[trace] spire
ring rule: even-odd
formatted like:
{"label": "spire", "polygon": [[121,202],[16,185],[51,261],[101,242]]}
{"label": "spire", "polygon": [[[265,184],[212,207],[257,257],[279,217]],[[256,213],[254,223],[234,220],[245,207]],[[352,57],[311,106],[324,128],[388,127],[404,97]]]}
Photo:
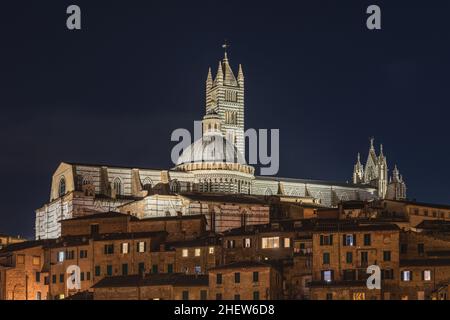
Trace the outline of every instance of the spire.
{"label": "spire", "polygon": [[217,73],[215,81],[216,84],[223,84],[223,74],[222,63],[223,62],[219,61],[219,64]]}
{"label": "spire", "polygon": [[212,77],[211,67],[209,67],[208,72],[206,83],[207,83],[207,87],[209,88],[211,87],[213,82]]}
{"label": "spire", "polygon": [[360,158],[360,154],[358,151],[357,158],[357,164],[360,165],[361,165]]}
{"label": "spire", "polygon": [[241,88],[244,84],[244,76],[242,68],[242,66],[240,63],[239,65],[238,78],[238,83],[240,87],[241,85]]}
{"label": "spire", "polygon": [[373,150],[374,150],[374,139],[372,136],[370,139],[370,149]]}
{"label": "spire", "polygon": [[380,144],[380,157],[383,156],[383,144]]}

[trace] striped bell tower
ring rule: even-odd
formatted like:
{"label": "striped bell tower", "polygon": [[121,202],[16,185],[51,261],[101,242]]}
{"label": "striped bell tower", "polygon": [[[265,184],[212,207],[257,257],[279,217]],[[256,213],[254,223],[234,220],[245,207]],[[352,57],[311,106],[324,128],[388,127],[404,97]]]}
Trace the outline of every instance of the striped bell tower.
{"label": "striped bell tower", "polygon": [[219,61],[216,77],[213,79],[211,68],[209,68],[206,83],[206,113],[212,109],[219,114],[222,121],[221,131],[226,138],[235,145],[238,151],[245,157],[244,117],[244,75],[240,64],[237,79],[229,63],[227,52],[229,45],[225,43],[222,47],[225,49],[223,60]]}

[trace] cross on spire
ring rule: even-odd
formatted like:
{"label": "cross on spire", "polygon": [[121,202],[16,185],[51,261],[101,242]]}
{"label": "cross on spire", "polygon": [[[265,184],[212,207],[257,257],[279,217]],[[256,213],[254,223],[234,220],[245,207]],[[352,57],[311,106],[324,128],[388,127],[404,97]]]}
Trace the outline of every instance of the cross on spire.
{"label": "cross on spire", "polygon": [[224,50],[224,56],[226,60],[227,57],[227,50],[230,46],[230,43],[229,45],[227,41],[225,38],[223,45],[222,43],[222,47]]}

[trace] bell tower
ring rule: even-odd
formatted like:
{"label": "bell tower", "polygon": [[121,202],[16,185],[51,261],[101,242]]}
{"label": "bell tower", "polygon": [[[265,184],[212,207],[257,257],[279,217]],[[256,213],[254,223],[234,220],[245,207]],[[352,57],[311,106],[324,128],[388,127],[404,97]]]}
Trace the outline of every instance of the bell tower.
{"label": "bell tower", "polygon": [[229,62],[227,51],[229,46],[226,42],[223,46],[224,52],[224,59],[219,62],[216,76],[214,80],[210,68],[209,69],[206,82],[206,113],[210,112],[213,108],[222,120],[221,130],[223,134],[229,142],[233,143],[244,159],[245,155],[244,120],[244,76],[242,66],[239,64],[238,74],[236,78]]}

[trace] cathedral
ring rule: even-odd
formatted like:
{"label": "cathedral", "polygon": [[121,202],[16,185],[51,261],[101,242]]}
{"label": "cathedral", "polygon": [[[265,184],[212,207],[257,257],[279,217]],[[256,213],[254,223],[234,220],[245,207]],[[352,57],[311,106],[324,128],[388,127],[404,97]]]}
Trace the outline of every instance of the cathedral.
{"label": "cathedral", "polygon": [[[353,183],[268,176],[257,176],[253,167],[247,164],[245,158],[245,106],[245,87],[243,66],[239,65],[236,77],[226,51],[224,57],[219,63],[214,77],[211,67],[207,73],[205,110],[202,125],[203,136],[181,153],[174,167],[163,169],[124,167],[112,165],[62,162],[53,174],[49,201],[36,211],[35,233],[36,239],[58,238],[61,233],[60,221],[101,212],[117,211],[134,215],[141,218],[181,215],[204,214],[208,216],[209,227],[225,230],[230,226],[239,226],[243,223],[266,223],[268,218],[267,198],[282,197],[296,203],[305,203],[323,207],[336,207],[341,201],[356,200],[368,201],[381,198],[404,199],[406,195],[405,184],[396,167],[389,182],[387,175],[388,171],[386,159],[382,151],[377,157],[372,141],[365,169],[359,159],[354,168]],[[214,198],[214,195],[225,195],[226,198]],[[226,205],[226,200],[232,204]]]}
{"label": "cathedral", "polygon": [[380,145],[380,154],[377,156],[374,146],[374,139],[371,137],[368,156],[365,167],[361,163],[360,158],[360,154],[358,153],[356,165],[354,165],[353,178],[353,184],[360,184],[371,185],[377,188],[377,196],[382,199],[401,200],[406,199],[406,185],[396,166],[394,168],[392,175],[388,181],[388,171],[387,160],[383,152],[383,144]]}

